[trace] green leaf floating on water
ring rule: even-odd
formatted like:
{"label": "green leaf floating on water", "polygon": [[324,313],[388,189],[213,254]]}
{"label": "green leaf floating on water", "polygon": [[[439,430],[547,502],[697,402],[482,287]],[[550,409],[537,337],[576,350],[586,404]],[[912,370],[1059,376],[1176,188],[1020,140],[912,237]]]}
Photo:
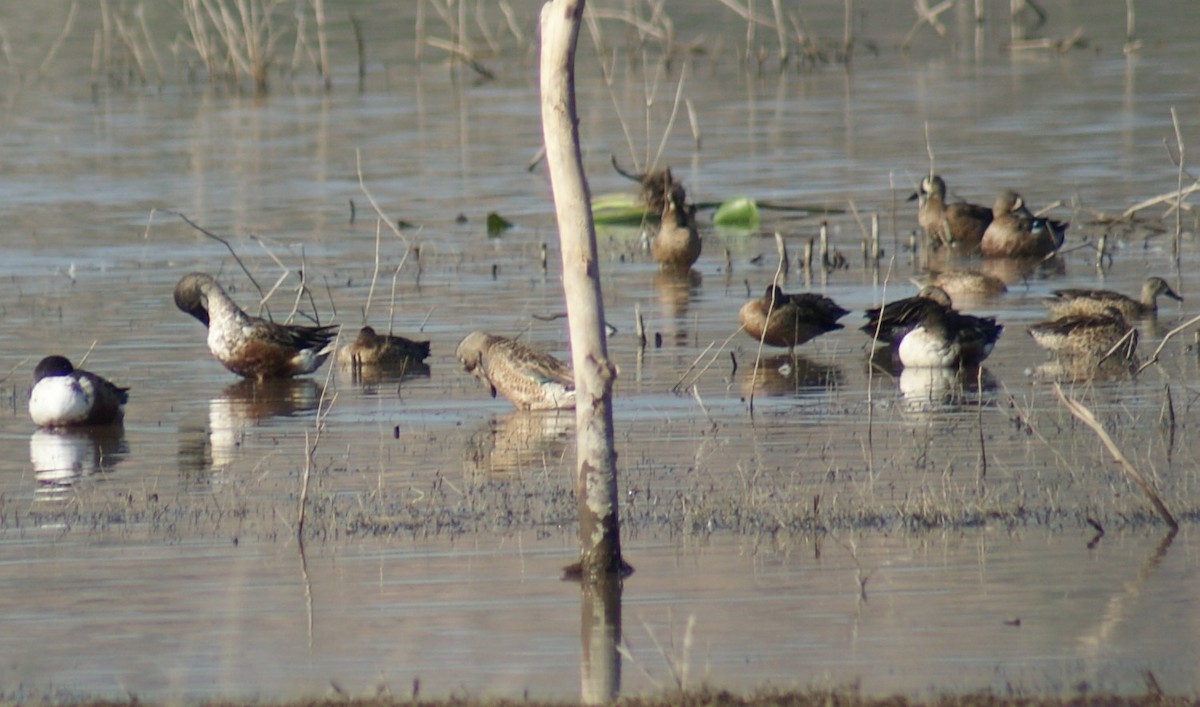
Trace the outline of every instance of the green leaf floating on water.
{"label": "green leaf floating on water", "polygon": [[512,228],[513,224],[509,221],[505,219],[495,212],[489,212],[486,217],[486,223],[487,233],[489,237],[495,237],[499,236],[504,232]]}
{"label": "green leaf floating on water", "polygon": [[592,211],[594,224],[603,226],[628,225],[637,226],[654,217],[646,211],[645,207],[638,199],[624,194],[614,194],[595,197],[592,201]]}
{"label": "green leaf floating on water", "polygon": [[747,197],[740,196],[731,198],[720,204],[713,217],[713,224],[719,227],[735,229],[756,229],[760,222],[759,210],[755,201]]}

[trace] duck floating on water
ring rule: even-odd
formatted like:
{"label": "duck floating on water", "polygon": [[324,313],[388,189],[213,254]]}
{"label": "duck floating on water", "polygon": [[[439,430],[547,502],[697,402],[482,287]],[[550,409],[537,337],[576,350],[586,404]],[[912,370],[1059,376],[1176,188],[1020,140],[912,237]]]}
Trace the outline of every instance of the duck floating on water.
{"label": "duck floating on water", "polygon": [[739,320],[749,337],[771,346],[793,348],[825,333],[844,328],[837,320],[850,313],[827,297],[813,293],[786,294],[777,284],[766,288],[763,296],[748,301],[739,309]]}
{"label": "duck floating on water", "polygon": [[29,402],[29,410],[32,421],[40,427],[51,428],[112,424],[122,421],[129,388],[119,387],[102,377],[88,371],[74,368],[68,358],[58,355],[52,355],[42,359],[34,369],[34,383]]}
{"label": "duck floating on water", "polygon": [[1176,293],[1162,277],[1147,277],[1141,286],[1140,296],[1137,300],[1115,291],[1100,289],[1070,288],[1055,290],[1052,297],[1046,298],[1044,302],[1052,316],[1061,317],[1080,314],[1103,315],[1108,308],[1113,308],[1119,311],[1125,320],[1132,321],[1140,318],[1156,316],[1158,309],[1158,299],[1160,295],[1182,302],[1184,298]]}
{"label": "duck floating on water", "polygon": [[1045,257],[1056,251],[1064,241],[1067,223],[1034,216],[1026,207],[1023,197],[1013,190],[1005,190],[998,195],[993,206],[993,217],[980,242],[980,251],[984,256],[1022,258]]}
{"label": "duck floating on water", "polygon": [[970,252],[979,247],[983,235],[993,218],[992,208],[965,202],[946,203],[947,186],[942,177],[933,174],[922,179],[919,190],[908,199],[918,201],[918,222],[931,241],[949,246],[957,251]]}

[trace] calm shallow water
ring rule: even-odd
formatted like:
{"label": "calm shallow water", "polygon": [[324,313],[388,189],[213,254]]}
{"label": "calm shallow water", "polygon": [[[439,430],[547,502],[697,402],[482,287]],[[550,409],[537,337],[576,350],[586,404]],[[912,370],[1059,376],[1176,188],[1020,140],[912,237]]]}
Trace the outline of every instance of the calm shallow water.
{"label": "calm shallow water", "polygon": [[[314,94],[302,79],[258,100],[182,86],[97,91],[65,68],[40,82],[4,84],[2,210],[8,234],[0,264],[0,350],[5,406],[0,414],[0,586],[5,618],[3,689],[164,697],[292,695],[326,691],[330,679],[355,694],[421,685],[421,694],[572,696],[579,688],[579,591],[556,578],[573,553],[570,419],[516,414],[458,370],[453,347],[472,328],[518,334],[565,355],[562,311],[551,206],[544,175],[524,169],[540,143],[532,54],[495,62],[500,79],[480,85],[432,61],[411,71],[411,16],[383,14],[408,37],[386,45],[377,22],[366,90],[342,67],[331,95]],[[628,555],[638,571],[625,585],[623,690],[634,693],[673,681],[654,640],[681,656],[688,619],[695,616],[688,678],[736,688],[860,682],[870,692],[1018,687],[1059,691],[1082,683],[1136,693],[1148,668],[1168,691],[1195,692],[1195,545],[1190,525],[1165,548],[1143,502],[1032,369],[1045,359],[1022,329],[1044,315],[1039,299],[1056,287],[1099,285],[1132,292],[1147,274],[1167,275],[1189,301],[1162,311],[1160,332],[1191,316],[1192,222],[1177,271],[1167,237],[1119,239],[1112,269],[1098,273],[1088,247],[1013,282],[1008,295],[972,309],[1000,317],[1007,331],[986,367],[985,387],[955,404],[926,398],[916,384],[870,368],[858,321],[802,347],[800,366],[752,372],[755,343],[738,335],[703,373],[688,369],[736,330],[736,308],[775,272],[771,238],[706,232],[705,253],[689,283],[659,277],[630,229],[600,234],[611,354],[621,368],[616,411]],[[820,290],[855,311],[907,293],[921,266],[903,249],[916,217],[904,198],[927,165],[923,124],[928,120],[939,169],[959,196],[985,202],[1000,187],[1018,185],[1035,208],[1061,199],[1053,215],[1074,221],[1069,245],[1100,232],[1082,223],[1175,187],[1176,174],[1163,149],[1174,105],[1187,143],[1197,131],[1198,100],[1189,82],[1197,42],[1171,24],[1186,6],[1139,18],[1140,56],[1122,57],[1123,18],[1052,4],[1050,34],[1088,28],[1089,50],[1011,56],[998,48],[1008,28],[988,27],[980,52],[926,35],[909,56],[893,49],[911,16],[865,18],[860,33],[882,45],[843,68],[744,77],[727,46],[691,58],[684,95],[694,102],[704,145],[696,152],[683,118],[671,133],[665,158],[701,202],[736,194],[880,213],[888,256],[880,272],[861,266],[859,225],[851,214],[829,216],[832,239],[853,267],[807,281],[793,272],[787,288]],[[375,264],[376,226],[356,180],[356,151],[366,184],[389,215],[418,225],[396,284],[396,331],[433,340],[430,377],[353,382],[345,372],[264,388],[239,383],[207,355],[200,326],[173,308],[170,289],[189,270],[217,271],[247,308],[258,295],[224,248],[168,213],[177,211],[227,238],[264,288],[289,273],[270,305],[277,318],[290,310],[302,268],[322,319],[360,325]],[[1137,378],[1071,386],[1180,514],[1196,517],[1197,450],[1191,412],[1197,363],[1189,332],[1166,346],[1162,363]],[[123,432],[94,435],[36,434],[24,410],[30,370],[48,352],[83,358],[89,367],[134,390]],[[592,191],[632,191],[607,161],[633,161],[587,40],[579,90]],[[620,63],[614,93],[640,158],[662,138],[678,73],[658,86],[646,135],[646,86],[654,71]],[[299,484],[322,393],[331,405],[314,459],[312,533],[303,558],[293,539]],[[366,320],[386,329],[392,279],[406,247],[385,229],[379,245],[381,271]],[[769,213],[764,233],[780,229],[795,254],[819,222]],[[639,355],[631,334],[635,304],[664,343]],[[830,536],[795,532],[817,497]],[[500,238],[487,238],[482,222],[493,210],[517,224]],[[809,19],[839,36],[841,4]],[[1169,399],[1177,414],[1174,435],[1158,420]],[[1088,516],[1110,529],[1092,549]],[[678,27],[712,26],[712,18],[679,16]],[[44,471],[78,459],[82,476]],[[672,392],[683,379],[696,395]],[[1159,339],[1144,331],[1143,353]]]}

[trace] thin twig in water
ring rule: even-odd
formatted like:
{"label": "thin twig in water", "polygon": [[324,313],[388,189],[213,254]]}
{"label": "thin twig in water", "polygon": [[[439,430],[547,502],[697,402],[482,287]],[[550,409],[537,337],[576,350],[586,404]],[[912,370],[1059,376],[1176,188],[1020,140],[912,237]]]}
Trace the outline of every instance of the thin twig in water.
{"label": "thin twig in water", "polygon": [[204,235],[223,244],[234,259],[260,295],[260,301],[265,302],[266,298],[262,288],[233,248],[229,241],[204,228],[193,221],[184,214],[180,212],[167,210],[166,213],[178,216],[182,220],[190,226]]}
{"label": "thin twig in water", "polygon": [[356,159],[356,173],[360,189],[366,197],[379,218],[388,224],[394,235],[400,239],[405,245],[407,250],[410,246],[408,239],[399,228],[394,220],[388,217],[381,208],[365,185],[362,169],[361,156],[361,150],[356,149],[355,153]]}
{"label": "thin twig in water", "polygon": [[687,79],[687,69],[689,65],[685,63],[681,71],[670,115],[663,131],[659,147],[652,163],[658,165],[665,151],[670,134],[677,116],[679,108],[682,102],[682,97],[683,89]]}
{"label": "thin twig in water", "polygon": [[1072,414],[1092,430],[1122,469],[1125,475],[1138,486],[1147,497],[1162,519],[1173,529],[1178,529],[1178,523],[1159,496],[1153,485],[1146,480],[1141,475],[1124,456],[1115,443],[1089,409],[1077,401],[1066,396],[1059,384],[1055,383],[1055,391],[1061,401]]}
{"label": "thin twig in water", "polygon": [[1146,368],[1159,361],[1159,356],[1167,343],[1172,337],[1200,321],[1200,314],[1177,326],[1165,334],[1162,340],[1149,359],[1140,366],[1137,371],[1139,373]]}
{"label": "thin twig in water", "polygon": [[[318,448],[324,427],[325,420],[337,399],[337,392],[332,396],[326,405],[326,396],[331,380],[334,367],[331,363],[327,368],[326,379],[319,396],[315,421],[315,430],[310,442],[310,431],[305,431],[305,443],[306,454],[298,506],[297,535],[298,541],[303,542],[303,534],[306,517],[306,510],[309,485],[314,457]],[[335,349],[339,341],[335,340],[334,343]]]}
{"label": "thin twig in water", "polygon": [[93,341],[85,353],[81,358],[76,365],[76,367],[80,367],[84,365],[92,352],[98,343],[98,340],[93,340]]}
{"label": "thin twig in water", "polygon": [[[1185,149],[1175,108],[1171,105],[1170,112],[1174,128],[1178,155],[1177,188],[1177,192],[1182,194],[1182,187],[1184,172],[1184,161]],[[1177,265],[1181,256],[1182,222],[1182,198],[1175,206],[1175,224],[1174,255]]]}
{"label": "thin twig in water", "polygon": [[363,316],[365,322],[367,319],[372,300],[380,265],[380,247],[382,228],[382,219],[377,218],[374,259],[374,266],[366,303],[363,310]]}
{"label": "thin twig in water", "polygon": [[68,12],[62,28],[59,34],[51,45],[38,69],[38,75],[41,76],[45,75],[61,47],[69,35],[71,31],[78,8],[78,4],[77,0],[73,0]]}

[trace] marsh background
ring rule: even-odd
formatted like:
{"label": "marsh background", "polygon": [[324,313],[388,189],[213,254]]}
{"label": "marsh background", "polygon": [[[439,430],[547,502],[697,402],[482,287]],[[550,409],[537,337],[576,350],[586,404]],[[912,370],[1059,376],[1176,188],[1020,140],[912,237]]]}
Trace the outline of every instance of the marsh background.
{"label": "marsh background", "polygon": [[[328,691],[406,693],[570,697],[579,691],[579,588],[558,578],[575,553],[570,416],[517,414],[461,372],[451,352],[473,328],[522,337],[564,356],[566,339],[551,199],[543,171],[526,169],[541,145],[536,78],[536,2],[485,3],[325,2],[330,90],[319,73],[312,5],[273,5],[277,39],[264,93],[246,76],[210,81],[177,3],[5,2],[0,3],[6,63],[0,73],[0,205],[4,226],[0,279],[0,539],[1,689],[6,696],[285,697]],[[737,196],[835,210],[826,214],[767,211],[755,232],[717,232],[702,208],[704,255],[685,281],[660,276],[635,227],[601,229],[602,279],[619,377],[616,403],[626,558],[638,568],[624,589],[624,692],[702,681],[737,689],[857,683],[870,693],[989,689],[1143,691],[1147,670],[1169,692],[1197,691],[1197,546],[1196,353],[1190,331],[1169,341],[1159,362],[1135,378],[1072,382],[1066,390],[1091,408],[1184,523],[1173,538],[1036,370],[1045,360],[1023,329],[1045,315],[1039,300],[1058,286],[1102,286],[1133,293],[1145,275],[1165,275],[1185,298],[1143,331],[1143,354],[1194,311],[1195,216],[1183,215],[1180,258],[1174,259],[1175,219],[1160,205],[1135,222],[1099,222],[1175,187],[1173,106],[1186,148],[1200,139],[1193,2],[1140,3],[1134,52],[1127,53],[1125,3],[1045,1],[1046,23],[1021,15],[1018,34],[1079,42],[1066,49],[1013,49],[1007,2],[986,1],[982,26],[963,2],[944,14],[946,38],[924,26],[900,49],[916,15],[904,2],[852,7],[852,53],[844,53],[845,4],[820,1],[787,8],[791,59],[781,67],[776,34],[712,3],[591,2],[597,23],[582,36],[577,60],[581,134],[592,193],[635,192],[609,163],[670,165],[698,202]],[[899,374],[873,366],[856,311],[911,292],[925,255],[909,248],[916,208],[904,201],[928,169],[926,126],[938,169],[956,196],[984,203],[1008,185],[1072,224],[1064,255],[1028,272],[996,264],[1011,292],[970,310],[999,317],[1006,329],[980,380],[903,386]],[[216,273],[251,312],[260,296],[225,248],[176,214],[226,238],[264,288],[283,280],[267,306],[277,319],[292,312],[301,275],[312,293],[299,308],[353,332],[362,322],[433,342],[429,376],[354,380],[345,370],[264,388],[237,381],[208,355],[202,330],[170,302],[174,281],[192,269]],[[824,219],[848,269],[789,274],[787,290],[819,290],[855,312],[841,330],[803,346],[794,365],[771,353],[755,375],[756,344],[737,332],[736,309],[772,279],[778,230],[795,256]],[[123,430],[70,436],[36,432],[24,409],[33,364],[54,351],[133,389]],[[303,553],[295,538],[298,492],[306,463],[313,479]],[[865,263],[860,249],[870,215],[879,215],[885,255]],[[411,225],[398,236],[376,222],[358,175],[384,212]],[[640,351],[632,332],[635,306],[662,343]],[[360,22],[367,69],[360,82],[352,14]],[[1105,233],[1112,264],[1098,270],[1092,245]],[[498,236],[486,232],[489,211],[515,224]],[[481,72],[444,47],[468,45]],[[321,394],[325,429],[314,447]]]}

